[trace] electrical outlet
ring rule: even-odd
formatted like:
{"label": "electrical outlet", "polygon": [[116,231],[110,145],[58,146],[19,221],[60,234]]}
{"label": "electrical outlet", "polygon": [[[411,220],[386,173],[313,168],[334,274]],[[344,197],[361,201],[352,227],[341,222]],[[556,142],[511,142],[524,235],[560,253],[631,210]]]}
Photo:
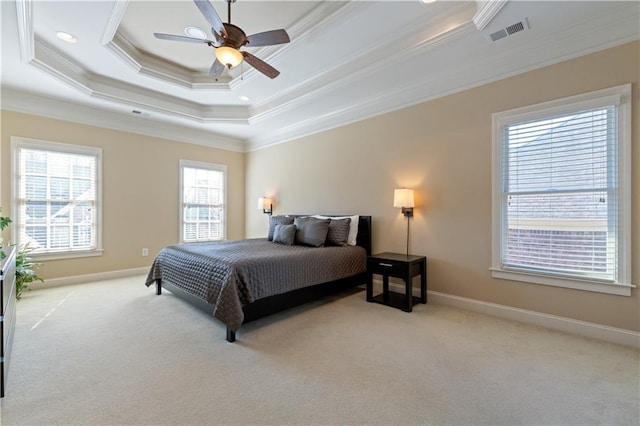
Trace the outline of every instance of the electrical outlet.
{"label": "electrical outlet", "polygon": [[143,248],[142,250],[142,254],[143,258],[144,256],[148,256],[149,252],[148,253],[148,248]]}

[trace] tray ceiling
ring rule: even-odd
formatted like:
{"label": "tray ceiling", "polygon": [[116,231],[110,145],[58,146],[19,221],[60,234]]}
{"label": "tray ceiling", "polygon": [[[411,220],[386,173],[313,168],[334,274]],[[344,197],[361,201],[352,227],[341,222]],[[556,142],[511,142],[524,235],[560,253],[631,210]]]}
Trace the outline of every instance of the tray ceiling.
{"label": "tray ceiling", "polygon": [[[250,34],[278,28],[286,29],[293,41],[283,45],[245,49],[277,68],[282,73],[273,81],[243,63],[215,79],[208,74],[215,50],[204,44],[179,43],[154,38],[154,31],[182,35],[187,26],[201,27],[213,39],[207,23],[192,1],[62,1],[18,0],[2,2],[2,108],[15,110],[239,151],[257,149],[402,108],[512,75],[640,38],[640,2],[552,1],[438,1],[428,4],[415,1],[263,1],[239,0],[232,4],[231,22]],[[227,2],[216,0],[212,2],[222,20],[227,22]],[[77,43],[66,43],[55,36],[61,30],[77,36]]]}

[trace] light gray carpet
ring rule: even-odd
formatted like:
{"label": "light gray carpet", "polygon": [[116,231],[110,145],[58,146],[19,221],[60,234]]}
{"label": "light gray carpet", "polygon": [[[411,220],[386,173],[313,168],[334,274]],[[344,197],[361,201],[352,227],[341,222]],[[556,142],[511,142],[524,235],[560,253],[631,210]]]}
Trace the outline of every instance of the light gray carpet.
{"label": "light gray carpet", "polygon": [[418,305],[411,314],[365,301],[363,291],[301,307],[243,326],[234,345],[224,341],[225,329],[219,322],[166,292],[159,297],[143,285],[144,276],[117,280],[27,292],[18,305],[18,319],[6,396],[1,403],[3,425],[67,424],[97,425],[102,424],[345,424],[548,425],[577,424],[638,425],[640,421],[639,396],[639,358],[637,350],[498,319],[441,305]]}

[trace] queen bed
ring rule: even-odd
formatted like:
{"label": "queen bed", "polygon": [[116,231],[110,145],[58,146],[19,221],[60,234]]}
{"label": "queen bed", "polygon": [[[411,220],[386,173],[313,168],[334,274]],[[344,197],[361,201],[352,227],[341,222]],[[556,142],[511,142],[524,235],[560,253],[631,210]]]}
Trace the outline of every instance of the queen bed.
{"label": "queen bed", "polygon": [[229,342],[235,341],[237,331],[242,324],[325,296],[366,282],[366,261],[371,252],[371,216],[314,216],[291,215],[271,217],[268,238],[263,238],[206,243],[189,243],[165,247],[155,258],[146,280],[147,287],[155,284],[156,294],[161,295],[162,288],[210,313],[226,325],[226,337]]}

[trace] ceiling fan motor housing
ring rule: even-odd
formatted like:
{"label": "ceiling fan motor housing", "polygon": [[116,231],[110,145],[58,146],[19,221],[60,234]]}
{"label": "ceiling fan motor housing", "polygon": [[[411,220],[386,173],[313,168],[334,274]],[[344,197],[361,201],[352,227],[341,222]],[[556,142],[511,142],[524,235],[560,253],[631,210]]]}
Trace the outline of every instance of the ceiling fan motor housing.
{"label": "ceiling fan motor housing", "polygon": [[247,43],[247,37],[244,31],[240,28],[232,24],[228,23],[224,23],[224,25],[227,35],[224,39],[223,45],[237,49],[243,46]]}

